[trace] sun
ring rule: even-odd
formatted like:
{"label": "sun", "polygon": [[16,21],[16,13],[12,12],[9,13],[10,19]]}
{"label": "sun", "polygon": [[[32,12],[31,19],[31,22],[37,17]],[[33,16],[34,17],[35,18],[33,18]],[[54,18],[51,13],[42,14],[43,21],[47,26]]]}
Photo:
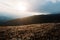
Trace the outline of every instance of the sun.
{"label": "sun", "polygon": [[23,12],[27,11],[27,5],[28,7],[27,3],[23,2],[21,2],[17,4],[15,8],[21,12]]}
{"label": "sun", "polygon": [[22,11],[26,11],[27,9],[24,5],[20,5],[18,8],[18,10]]}

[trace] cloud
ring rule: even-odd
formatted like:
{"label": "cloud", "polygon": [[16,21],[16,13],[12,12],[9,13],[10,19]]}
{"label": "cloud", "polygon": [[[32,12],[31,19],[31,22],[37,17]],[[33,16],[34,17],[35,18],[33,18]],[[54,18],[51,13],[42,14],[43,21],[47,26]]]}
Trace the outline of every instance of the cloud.
{"label": "cloud", "polygon": [[60,2],[60,0],[48,0],[51,1],[53,3],[55,3]]}
{"label": "cloud", "polygon": [[49,1],[53,3],[56,3],[58,1],[56,0],[47,0],[49,3]]}
{"label": "cloud", "polygon": [[0,12],[8,12],[17,13],[18,12],[19,14],[19,11],[14,9],[14,5],[18,4],[17,3],[22,1],[25,2],[29,3],[29,5],[30,5],[28,9],[30,9],[27,11],[37,12],[41,12],[39,13],[43,12],[47,12],[51,13],[56,12],[60,12],[59,9],[60,11],[60,0],[0,0]]}
{"label": "cloud", "polygon": [[57,1],[53,3],[50,1],[46,3],[40,10],[42,10],[46,12],[53,13],[60,13],[60,1]]}
{"label": "cloud", "polygon": [[[0,12],[4,12],[15,13],[21,13],[19,11],[14,8],[14,6],[19,2],[23,2],[21,1],[29,3],[29,5],[30,5],[28,9],[30,10],[28,11],[34,11],[32,12],[38,11],[39,7],[38,9],[38,5],[40,7],[46,3],[46,1],[44,0],[45,1],[41,0],[0,0]],[[36,10],[35,11],[35,9],[36,9]]]}
{"label": "cloud", "polygon": [[47,0],[43,1],[44,0],[40,1],[42,2],[38,1],[35,3],[33,4],[36,4],[32,6],[32,10],[30,11],[38,12],[42,12],[47,13],[45,12],[50,13],[60,13],[60,0]]}
{"label": "cloud", "polygon": [[60,4],[59,6],[60,3],[55,3],[55,4],[50,2],[48,3],[41,8],[41,10],[43,10],[47,12],[54,13],[60,12],[59,9],[60,11]]}
{"label": "cloud", "polygon": [[31,5],[30,9],[28,10],[31,11],[38,11],[38,9],[39,9],[48,2],[44,0],[32,0],[34,1],[30,0],[29,2]]}

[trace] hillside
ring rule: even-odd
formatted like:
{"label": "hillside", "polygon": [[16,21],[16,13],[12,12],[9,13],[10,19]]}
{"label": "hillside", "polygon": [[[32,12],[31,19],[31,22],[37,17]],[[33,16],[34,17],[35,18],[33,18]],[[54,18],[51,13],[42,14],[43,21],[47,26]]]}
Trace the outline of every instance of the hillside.
{"label": "hillside", "polygon": [[60,40],[60,23],[45,23],[41,24],[33,24],[29,25],[17,26],[0,26],[0,40]]}
{"label": "hillside", "polygon": [[15,19],[14,20],[10,20],[6,22],[5,21],[5,25],[12,25],[12,26],[14,25],[18,26],[16,25],[24,25],[31,24],[44,23],[59,23],[60,21],[60,17],[59,19],[60,15],[60,14],[50,14],[48,15],[37,15],[28,17]]}

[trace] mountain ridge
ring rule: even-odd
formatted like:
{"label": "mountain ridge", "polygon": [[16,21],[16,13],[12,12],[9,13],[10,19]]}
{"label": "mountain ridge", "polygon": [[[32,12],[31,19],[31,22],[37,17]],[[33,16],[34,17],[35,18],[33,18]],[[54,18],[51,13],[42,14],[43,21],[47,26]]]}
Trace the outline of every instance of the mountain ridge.
{"label": "mountain ridge", "polygon": [[50,14],[48,15],[38,15],[27,17],[19,19],[21,18],[19,18],[5,22],[5,25],[24,25],[31,24],[44,23],[59,23],[60,21],[60,17],[59,19],[60,15],[60,14]]}

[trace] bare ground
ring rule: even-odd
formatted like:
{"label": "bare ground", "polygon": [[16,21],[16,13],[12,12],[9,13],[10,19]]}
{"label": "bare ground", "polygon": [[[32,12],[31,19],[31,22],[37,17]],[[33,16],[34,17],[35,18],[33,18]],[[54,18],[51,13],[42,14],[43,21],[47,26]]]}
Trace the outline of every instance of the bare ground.
{"label": "bare ground", "polygon": [[60,40],[60,23],[44,23],[42,24],[33,24],[20,26],[0,26],[0,40]]}

